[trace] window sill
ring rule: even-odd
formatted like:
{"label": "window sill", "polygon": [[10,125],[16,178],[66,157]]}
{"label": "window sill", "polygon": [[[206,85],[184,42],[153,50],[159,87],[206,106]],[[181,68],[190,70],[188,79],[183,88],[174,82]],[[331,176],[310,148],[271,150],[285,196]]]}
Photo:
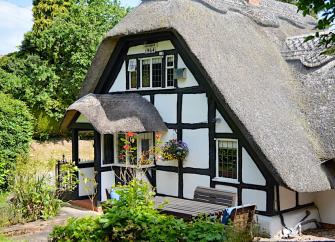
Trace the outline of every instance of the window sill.
{"label": "window sill", "polygon": [[166,88],[158,87],[144,87],[146,88],[141,88],[135,89],[137,88],[131,88],[127,90],[125,90],[125,92],[134,91],[141,91],[156,90],[167,90],[176,89],[176,87],[164,87]]}
{"label": "window sill", "polygon": [[232,179],[220,177],[216,177],[211,180],[213,181],[222,182],[236,184],[240,184],[240,182],[236,179]]}
{"label": "window sill", "polygon": [[135,168],[141,168],[145,169],[155,167],[155,165],[154,164],[148,165],[136,166],[138,165],[130,165],[118,163],[110,165],[113,167],[120,167]]}

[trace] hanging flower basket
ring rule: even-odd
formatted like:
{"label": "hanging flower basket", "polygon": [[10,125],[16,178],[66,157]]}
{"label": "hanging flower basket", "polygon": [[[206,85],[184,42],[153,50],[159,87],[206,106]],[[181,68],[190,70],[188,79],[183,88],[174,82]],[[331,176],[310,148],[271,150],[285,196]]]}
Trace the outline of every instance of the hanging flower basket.
{"label": "hanging flower basket", "polygon": [[186,143],[185,143],[181,141],[177,141],[176,139],[169,140],[171,141],[166,142],[162,148],[162,157],[166,160],[176,160],[181,161],[185,160],[185,159],[189,152],[189,150]]}

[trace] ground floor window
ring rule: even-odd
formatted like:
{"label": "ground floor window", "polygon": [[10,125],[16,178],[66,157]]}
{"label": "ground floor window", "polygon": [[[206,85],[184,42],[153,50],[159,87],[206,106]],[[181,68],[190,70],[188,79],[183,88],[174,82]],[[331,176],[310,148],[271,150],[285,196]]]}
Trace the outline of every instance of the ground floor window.
{"label": "ground floor window", "polygon": [[236,180],[238,177],[238,140],[230,139],[218,139],[217,142],[217,177],[222,178],[224,178]]}
{"label": "ground floor window", "polygon": [[103,146],[102,151],[102,165],[109,165],[113,163],[114,161],[114,138],[112,134],[106,134],[102,136],[103,140],[102,142]]}
{"label": "ground floor window", "polygon": [[131,135],[122,133],[118,133],[120,134],[115,135],[115,159],[116,163],[123,164],[127,164],[134,165],[138,164],[139,161],[148,160],[152,158],[150,152],[150,151],[153,146],[153,133],[143,133],[135,134],[131,133]]}
{"label": "ground floor window", "polygon": [[94,162],[94,131],[79,131],[78,134],[78,163],[81,164],[86,163],[90,163]]}

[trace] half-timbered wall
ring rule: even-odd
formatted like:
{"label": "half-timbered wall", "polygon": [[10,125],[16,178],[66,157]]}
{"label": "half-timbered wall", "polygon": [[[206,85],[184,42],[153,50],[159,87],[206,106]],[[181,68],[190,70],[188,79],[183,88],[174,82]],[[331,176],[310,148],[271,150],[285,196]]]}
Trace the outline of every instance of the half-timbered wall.
{"label": "half-timbered wall", "polygon": [[[157,52],[161,55],[167,50],[170,54],[174,53],[176,57],[176,68],[186,68],[186,79],[177,80],[175,88],[154,88],[142,90],[137,90],[129,89],[126,84],[127,76],[127,60],[134,57],[143,58],[146,56],[145,51],[145,46],[141,45],[130,47],[127,52],[128,56],[123,63],[121,69],[108,93],[121,93],[129,91],[139,93],[154,105],[169,128],[168,132],[162,134],[162,143],[172,139],[182,139],[188,146],[190,151],[188,156],[181,166],[175,161],[168,161],[156,160],[156,181],[157,193],[166,195],[183,197],[192,199],[196,186],[214,187],[231,192],[235,192],[238,196],[238,204],[255,203],[259,211],[266,213],[268,196],[267,186],[267,182],[264,176],[244,146],[239,141],[239,169],[238,167],[239,178],[234,182],[228,182],[223,179],[216,178],[216,139],[224,138],[235,139],[239,140],[239,136],[234,133],[233,129],[228,123],[223,112],[220,111],[221,107],[215,103],[210,93],[202,86],[170,41],[161,41],[156,44]],[[154,55],[150,52],[150,56]]]}
{"label": "half-timbered wall", "polygon": [[[190,153],[182,165],[175,161],[156,160],[155,169],[150,172],[150,181],[157,189],[157,194],[188,198],[193,198],[194,190],[196,186],[212,187],[237,194],[237,205],[252,203],[257,205],[257,220],[272,236],[283,227],[283,223],[290,227],[294,226],[305,214],[307,209],[312,213],[309,218],[318,218],[317,210],[312,208],[313,202],[323,207],[330,195],[334,197],[333,191],[320,193],[298,193],[277,185],[277,181],[265,167],[264,158],[259,150],[246,140],[237,123],[239,122],[225,103],[220,101],[211,88],[206,73],[199,69],[199,64],[189,52],[186,43],[179,37],[170,33],[135,36],[132,40],[138,43],[156,43],[156,52],[161,56],[175,55],[175,67],[180,69],[186,68],[186,78],[175,81],[174,87],[151,88],[141,89],[130,89],[127,69],[131,58],[141,58],[157,55],[153,52],[146,54],[146,46],[137,44],[133,46],[130,38],[119,44],[114,52],[104,73],[94,93],[107,94],[133,92],[140,94],[154,105],[168,127],[168,131],[162,134],[162,143],[172,139],[184,140],[189,147]],[[106,199],[105,189],[119,182],[118,175],[122,168],[118,164],[102,165],[103,149],[103,137],[96,133],[95,144],[95,165],[85,164],[79,165],[80,170],[90,174],[95,171],[99,192],[97,198],[99,202]],[[217,162],[216,143],[217,139],[232,139],[238,141],[238,177],[233,181],[216,177]],[[78,161],[78,130],[73,129],[73,160]],[[328,211],[320,211],[321,216],[326,218],[325,222],[334,223],[332,214],[327,217]],[[83,127],[88,127],[86,117],[79,117],[77,121]],[[85,194],[81,187],[75,192],[84,198]]]}

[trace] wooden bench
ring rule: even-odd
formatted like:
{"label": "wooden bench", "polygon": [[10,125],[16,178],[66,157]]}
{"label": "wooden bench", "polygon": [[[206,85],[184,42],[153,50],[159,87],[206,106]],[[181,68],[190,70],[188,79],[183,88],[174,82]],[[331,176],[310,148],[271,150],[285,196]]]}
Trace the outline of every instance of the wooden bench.
{"label": "wooden bench", "polygon": [[212,188],[197,186],[194,192],[194,200],[202,202],[210,203],[214,204],[223,205],[229,207],[237,206],[236,205],[236,198],[237,198],[235,193],[228,192]]}
{"label": "wooden bench", "polygon": [[254,205],[246,205],[242,206],[239,206],[234,209],[231,214],[230,219],[233,225],[236,229],[246,231],[246,230],[250,230],[252,225],[254,221],[254,216],[256,208],[256,206]]}

